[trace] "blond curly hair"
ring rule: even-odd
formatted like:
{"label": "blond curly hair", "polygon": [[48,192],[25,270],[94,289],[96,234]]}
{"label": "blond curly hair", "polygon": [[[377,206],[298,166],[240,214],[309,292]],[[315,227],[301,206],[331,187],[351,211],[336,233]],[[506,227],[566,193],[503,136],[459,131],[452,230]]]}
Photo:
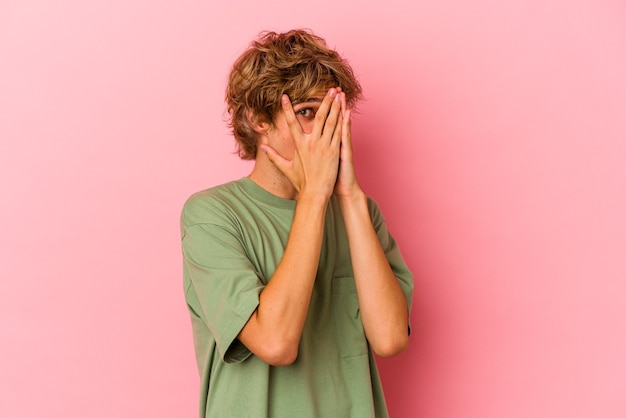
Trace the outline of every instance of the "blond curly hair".
{"label": "blond curly hair", "polygon": [[281,106],[280,101],[282,94],[287,94],[294,104],[304,101],[321,90],[339,86],[346,95],[348,107],[353,108],[362,97],[362,89],[349,64],[335,51],[328,48],[324,39],[315,35],[310,30],[292,30],[285,33],[263,32],[235,62],[231,71],[226,92],[226,100],[229,117],[228,123],[237,142],[237,152],[240,158],[247,160],[256,159],[257,145],[256,134],[251,125],[251,120],[272,123]]}

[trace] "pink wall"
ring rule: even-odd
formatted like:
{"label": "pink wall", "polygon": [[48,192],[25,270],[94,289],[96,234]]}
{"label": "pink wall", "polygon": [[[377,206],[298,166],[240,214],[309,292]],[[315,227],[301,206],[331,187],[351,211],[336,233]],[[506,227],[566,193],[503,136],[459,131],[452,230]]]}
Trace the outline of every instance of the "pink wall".
{"label": "pink wall", "polygon": [[363,2],[312,2],[274,1],[263,9],[254,2],[78,0],[4,0],[0,6],[0,246],[0,417],[195,417],[197,384],[189,322],[182,295],[178,216],[183,201],[191,192],[246,174],[251,166],[230,154],[234,145],[224,124],[222,94],[229,65],[259,30],[311,27],[351,60],[368,95],[354,126],[359,173],[365,188],[379,201],[416,277],[412,343],[406,354],[380,362],[392,417],[435,418],[626,417],[626,255],[626,8],[623,2],[604,0],[442,0],[427,2],[393,0],[370,6]]}

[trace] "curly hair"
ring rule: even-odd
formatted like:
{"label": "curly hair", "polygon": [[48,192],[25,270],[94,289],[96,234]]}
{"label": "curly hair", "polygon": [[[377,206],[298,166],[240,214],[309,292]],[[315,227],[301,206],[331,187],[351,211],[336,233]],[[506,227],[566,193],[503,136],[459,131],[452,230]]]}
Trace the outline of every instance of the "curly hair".
{"label": "curly hair", "polygon": [[354,107],[362,97],[362,89],[349,64],[335,51],[328,48],[324,39],[315,35],[310,30],[292,30],[285,33],[263,32],[237,60],[234,64],[230,74],[226,94],[229,117],[228,123],[237,142],[237,154],[244,160],[256,159],[257,146],[256,133],[250,124],[250,115],[256,121],[272,123],[281,106],[280,101],[282,94],[287,94],[294,104],[304,101],[317,92],[337,86],[345,93],[348,107]]}

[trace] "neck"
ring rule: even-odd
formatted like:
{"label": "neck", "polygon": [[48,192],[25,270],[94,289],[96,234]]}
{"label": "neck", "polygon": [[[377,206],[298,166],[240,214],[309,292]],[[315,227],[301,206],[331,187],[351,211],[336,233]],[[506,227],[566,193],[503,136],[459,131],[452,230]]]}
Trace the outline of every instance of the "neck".
{"label": "neck", "polygon": [[254,167],[248,178],[267,191],[279,197],[287,199],[296,200],[298,195],[298,192],[284,174],[272,163],[269,160],[263,152],[257,154]]}

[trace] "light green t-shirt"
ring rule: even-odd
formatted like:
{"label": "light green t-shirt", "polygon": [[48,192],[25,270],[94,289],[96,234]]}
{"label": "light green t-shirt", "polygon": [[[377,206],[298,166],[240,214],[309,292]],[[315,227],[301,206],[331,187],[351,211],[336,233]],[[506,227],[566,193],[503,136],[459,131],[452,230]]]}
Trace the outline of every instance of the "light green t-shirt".
{"label": "light green t-shirt", "polygon": [[[294,215],[295,201],[280,198],[266,191],[246,177],[193,195],[186,201],[181,218],[181,227],[184,262],[184,291],[192,322],[196,355],[201,381],[200,417],[219,418],[310,418],[349,418],[388,417],[376,364],[363,331],[344,224],[337,201],[331,197],[325,218],[324,237],[319,266],[296,361],[289,366],[279,367],[270,366],[252,354],[236,337],[258,305],[260,293],[274,272],[283,254]],[[387,228],[378,206],[369,199],[369,209],[372,221],[390,264],[403,290],[410,309],[413,287],[412,276]]]}

